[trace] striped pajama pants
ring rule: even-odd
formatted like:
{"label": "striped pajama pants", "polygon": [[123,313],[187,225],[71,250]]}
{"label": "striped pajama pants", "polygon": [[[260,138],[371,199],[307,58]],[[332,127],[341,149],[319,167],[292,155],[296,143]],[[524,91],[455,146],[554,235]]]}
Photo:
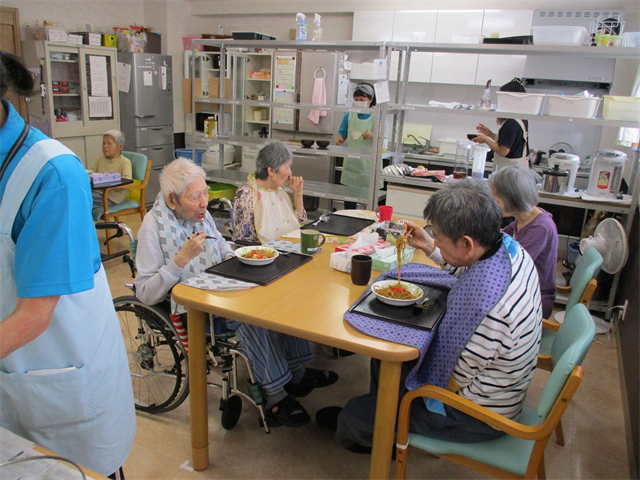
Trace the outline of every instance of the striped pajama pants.
{"label": "striped pajama pants", "polygon": [[267,396],[282,389],[292,378],[291,371],[300,367],[305,363],[313,362],[314,358],[309,341],[296,337],[228,319],[224,319],[225,325],[235,333],[242,343],[242,351],[250,360],[255,379]]}

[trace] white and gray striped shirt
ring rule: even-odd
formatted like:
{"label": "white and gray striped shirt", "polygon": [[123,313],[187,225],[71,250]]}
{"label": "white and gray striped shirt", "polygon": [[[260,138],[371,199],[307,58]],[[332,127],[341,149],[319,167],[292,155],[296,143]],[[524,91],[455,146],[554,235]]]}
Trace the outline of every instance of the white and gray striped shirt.
{"label": "white and gray striped shirt", "polygon": [[536,367],[542,328],[542,310],[538,276],[533,260],[520,245],[514,258],[510,257],[512,275],[510,283],[503,297],[481,322],[461,353],[453,372],[453,377],[460,388],[459,395],[511,419],[515,419],[519,415],[529,385]]}

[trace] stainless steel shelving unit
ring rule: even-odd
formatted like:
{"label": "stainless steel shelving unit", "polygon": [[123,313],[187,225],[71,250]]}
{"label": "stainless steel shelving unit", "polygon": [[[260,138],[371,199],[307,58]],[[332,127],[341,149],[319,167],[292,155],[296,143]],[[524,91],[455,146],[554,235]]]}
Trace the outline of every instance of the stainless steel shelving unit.
{"label": "stainless steel shelving unit", "polygon": [[[354,149],[346,147],[330,146],[327,150],[303,148],[296,144],[288,144],[292,151],[298,154],[311,155],[321,157],[340,157],[371,158],[372,165],[369,188],[351,187],[326,183],[305,181],[304,190],[305,195],[337,200],[354,202],[365,205],[369,209],[374,209],[381,194],[378,185],[381,171],[375,166],[384,158],[392,158],[392,153],[382,153],[382,144],[383,138],[381,124],[382,113],[385,107],[381,105],[371,108],[356,108],[338,105],[319,106],[301,103],[283,103],[271,101],[261,101],[238,98],[232,89],[231,98],[225,98],[225,82],[220,82],[219,98],[192,97],[192,110],[195,124],[196,103],[206,103],[235,106],[252,106],[270,108],[283,108],[298,109],[308,107],[329,112],[340,112],[371,113],[377,119],[374,131],[373,147],[371,151]],[[273,49],[339,51],[369,51],[378,52],[379,58],[387,58],[389,50],[386,42],[306,42],[284,41],[212,40],[193,40],[192,44],[210,45],[220,48],[220,78],[232,76],[234,69],[228,69],[226,53],[235,49],[243,49],[250,51],[257,49]],[[224,169],[224,145],[259,148],[269,143],[270,139],[228,135],[220,135],[206,140],[220,145],[220,160],[219,169],[207,172],[209,180],[240,185],[246,183],[246,173]],[[236,114],[236,109],[232,108],[232,114]],[[196,145],[190,145],[194,150]]]}
{"label": "stainless steel shelving unit", "polygon": [[[450,109],[430,106],[425,104],[406,104],[406,93],[412,52],[508,55],[577,56],[584,58],[638,59],[638,48],[606,48],[518,45],[472,44],[441,44],[425,43],[417,44],[388,42],[390,51],[399,51],[402,55],[396,78],[398,85],[395,102],[386,104],[384,114],[394,114],[393,137],[394,141],[393,164],[398,164],[406,156],[401,151],[404,124],[406,112],[413,111],[444,113],[455,115],[494,117],[504,116],[504,112],[477,110]],[[623,226],[628,237],[640,195],[639,155],[636,151],[630,159],[633,165],[630,181],[631,204],[626,205],[609,202],[591,202],[576,198],[552,195],[541,193],[539,202],[586,210],[596,210],[625,215]],[[531,121],[554,122],[570,122],[575,124],[608,127],[623,127],[640,128],[640,122],[627,122],[606,120],[599,118],[589,119],[519,114],[518,117]],[[433,183],[419,178],[382,175],[381,179],[391,184],[408,185],[433,191],[441,188],[442,184]],[[608,302],[593,302],[590,309],[607,313],[612,306],[620,279],[620,271],[614,277]],[[380,158],[377,169],[382,170],[382,162]]]}

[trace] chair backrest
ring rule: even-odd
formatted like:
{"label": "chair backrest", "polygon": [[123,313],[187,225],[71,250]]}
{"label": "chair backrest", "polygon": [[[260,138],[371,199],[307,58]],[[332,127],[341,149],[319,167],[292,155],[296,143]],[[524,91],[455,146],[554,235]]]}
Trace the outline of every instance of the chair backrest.
{"label": "chair backrest", "polygon": [[145,178],[147,167],[148,158],[144,155],[136,152],[122,151],[122,155],[129,159],[131,161],[132,169],[132,179],[137,180],[143,181]]}
{"label": "chair backrest", "polygon": [[603,259],[599,252],[593,247],[589,247],[578,260],[570,281],[571,293],[567,302],[565,310],[568,313],[580,300],[590,281],[598,276],[603,262]]}
{"label": "chair backrest", "polygon": [[538,406],[538,415],[543,419],[547,417],[575,366],[581,364],[596,334],[595,324],[587,308],[581,304],[577,304],[570,310],[554,338],[551,351],[551,358],[553,369],[549,378],[543,390]]}

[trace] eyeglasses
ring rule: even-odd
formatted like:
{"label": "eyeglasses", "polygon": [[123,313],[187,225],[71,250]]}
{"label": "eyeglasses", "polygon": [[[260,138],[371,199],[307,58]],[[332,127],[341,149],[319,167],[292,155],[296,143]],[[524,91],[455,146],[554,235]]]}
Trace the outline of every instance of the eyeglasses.
{"label": "eyeglasses", "polygon": [[432,225],[425,225],[423,228],[427,233],[430,237],[435,238],[435,236],[432,229]]}

